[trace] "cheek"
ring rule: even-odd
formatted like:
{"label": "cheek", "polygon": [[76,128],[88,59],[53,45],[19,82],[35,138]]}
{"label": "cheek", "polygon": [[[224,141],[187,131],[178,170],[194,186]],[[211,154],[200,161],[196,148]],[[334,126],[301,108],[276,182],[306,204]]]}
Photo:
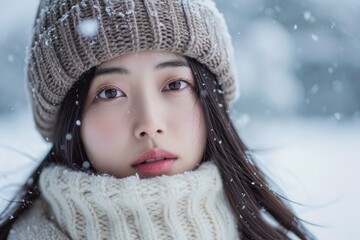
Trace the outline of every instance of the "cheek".
{"label": "cheek", "polygon": [[112,149],[112,145],[115,145],[119,146],[119,142],[124,134],[124,128],[126,128],[126,119],[122,119],[120,115],[112,112],[108,112],[92,110],[89,110],[84,116],[82,123],[81,132],[81,136],[86,149],[91,155],[103,154]]}
{"label": "cheek", "polygon": [[88,114],[84,117],[82,127],[82,136],[84,137],[84,141],[95,140],[103,140],[110,136],[113,125],[111,118],[108,118],[100,116],[98,116],[102,114],[97,114],[95,112]]}
{"label": "cheek", "polygon": [[206,128],[203,114],[201,108],[200,110],[200,106],[198,106],[198,107],[194,113],[193,121],[193,125],[194,131],[199,136],[194,136],[198,138],[200,147],[204,147],[205,146],[206,138]]}
{"label": "cheek", "polygon": [[199,148],[200,146],[205,144],[206,136],[206,132],[205,123],[203,115],[201,108],[200,103],[196,103],[196,104],[191,105],[192,107],[184,110],[183,112],[182,110],[182,116],[177,118],[179,126],[180,126],[179,131],[187,135],[186,138],[189,139],[197,140],[198,146]]}

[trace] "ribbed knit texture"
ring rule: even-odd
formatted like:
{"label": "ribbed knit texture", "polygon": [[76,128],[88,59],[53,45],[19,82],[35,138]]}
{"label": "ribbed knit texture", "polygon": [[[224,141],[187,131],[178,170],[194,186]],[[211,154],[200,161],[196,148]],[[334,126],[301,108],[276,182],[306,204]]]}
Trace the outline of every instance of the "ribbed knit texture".
{"label": "ribbed knit texture", "polygon": [[[35,120],[38,129],[43,136],[52,139],[58,110],[66,94],[76,80],[87,70],[117,56],[132,52],[148,50],[157,50],[168,51],[185,56],[191,57],[206,65],[217,77],[223,88],[227,105],[236,98],[236,88],[233,50],[229,33],[223,17],[212,0],[78,0],[41,0],[34,28],[33,38],[27,58],[27,75],[28,87],[31,97]],[[82,31],[88,20],[92,23],[90,31]]]}
{"label": "ribbed knit texture", "polygon": [[69,240],[69,238],[57,225],[52,219],[53,217],[48,215],[48,207],[46,203],[40,198],[34,203],[30,210],[21,215],[21,216],[14,224],[12,228],[9,233],[7,240]]}
{"label": "ribbed knit texture", "polygon": [[43,197],[50,206],[51,211],[60,229],[73,239],[144,239],[148,240],[175,239],[202,239],[206,240],[217,239],[222,239],[226,240],[239,239],[235,219],[225,197],[221,179],[217,167],[211,162],[203,164],[196,170],[173,176],[161,176],[148,179],[140,179],[136,176],[120,179],[102,175],[90,175],[86,173],[67,170],[63,167],[51,167],[44,170],[40,178],[40,187]]}

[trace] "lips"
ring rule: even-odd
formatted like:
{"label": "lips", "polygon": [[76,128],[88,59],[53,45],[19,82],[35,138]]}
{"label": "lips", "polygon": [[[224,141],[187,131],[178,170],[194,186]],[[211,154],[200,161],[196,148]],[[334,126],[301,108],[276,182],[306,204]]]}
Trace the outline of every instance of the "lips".
{"label": "lips", "polygon": [[164,150],[160,149],[151,149],[143,153],[136,161],[134,165],[133,163],[133,167],[136,167],[142,164],[152,163],[154,162],[166,160],[176,160],[177,158],[177,156]]}
{"label": "lips", "polygon": [[158,176],[170,173],[176,160],[177,160],[177,156],[164,150],[160,149],[150,149],[144,153],[139,157],[134,165],[132,165],[135,170],[140,176],[142,178]]}

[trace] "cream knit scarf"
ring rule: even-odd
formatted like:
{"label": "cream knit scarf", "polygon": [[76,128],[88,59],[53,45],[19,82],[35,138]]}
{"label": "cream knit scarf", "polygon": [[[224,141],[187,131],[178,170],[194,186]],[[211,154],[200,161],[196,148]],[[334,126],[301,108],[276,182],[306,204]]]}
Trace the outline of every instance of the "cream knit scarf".
{"label": "cream knit scarf", "polygon": [[156,240],[165,239],[222,239],[226,240],[239,239],[235,219],[224,194],[222,183],[217,167],[211,162],[205,162],[198,169],[173,176],[161,176],[148,179],[140,179],[136,176],[119,179],[102,175],[90,175],[86,173],[72,171],[58,166],[45,169],[42,173],[40,179],[40,187],[43,197],[50,207],[50,211],[60,230],[72,239],[152,239]]}

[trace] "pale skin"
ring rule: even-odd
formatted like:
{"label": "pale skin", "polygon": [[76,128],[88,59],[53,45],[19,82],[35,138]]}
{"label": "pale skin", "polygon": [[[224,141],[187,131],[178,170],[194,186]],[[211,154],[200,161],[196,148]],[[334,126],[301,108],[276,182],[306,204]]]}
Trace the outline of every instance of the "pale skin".
{"label": "pale skin", "polygon": [[[97,73],[90,87],[85,106],[81,128],[81,137],[87,154],[92,165],[98,172],[105,173],[121,178],[133,175],[137,173],[133,165],[142,153],[150,149],[162,149],[176,155],[177,159],[171,167],[160,175],[173,175],[195,169],[201,161],[205,147],[206,135],[204,119],[199,100],[195,89],[196,81],[184,57],[167,52],[146,51],[119,56],[104,63],[97,67]],[[139,174],[141,178],[153,177],[153,175],[144,175]]]}

